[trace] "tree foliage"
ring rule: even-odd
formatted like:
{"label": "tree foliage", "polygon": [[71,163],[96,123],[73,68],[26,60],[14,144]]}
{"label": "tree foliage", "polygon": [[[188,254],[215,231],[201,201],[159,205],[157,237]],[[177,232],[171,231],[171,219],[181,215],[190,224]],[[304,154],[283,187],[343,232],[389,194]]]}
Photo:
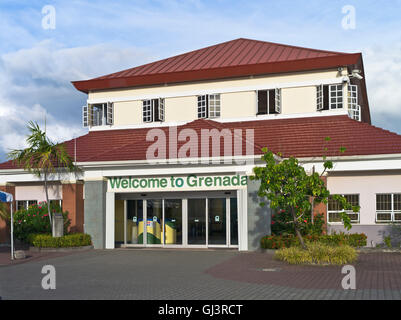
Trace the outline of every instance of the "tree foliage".
{"label": "tree foliage", "polygon": [[30,133],[26,140],[28,147],[24,149],[17,149],[13,150],[8,153],[8,158],[14,161],[16,165],[44,180],[47,206],[49,219],[51,224],[50,202],[48,196],[48,180],[51,175],[56,173],[61,174],[69,172],[77,173],[79,170],[75,165],[72,159],[65,149],[64,145],[54,143],[47,137],[46,132],[42,130],[36,122],[30,121],[27,126]]}
{"label": "tree foliage", "polygon": [[[304,217],[312,212],[312,196],[314,204],[323,203],[327,203],[330,196],[330,193],[321,177],[325,171],[333,168],[333,162],[324,158],[324,170],[322,174],[315,172],[308,174],[296,158],[292,157],[288,159],[280,160],[270,151],[264,147],[262,159],[265,163],[265,167],[256,167],[253,170],[255,175],[250,178],[256,180],[260,180],[260,185],[258,195],[263,199],[267,199],[271,208],[276,209],[281,209],[291,213],[295,231],[303,247],[305,247],[300,230],[302,224],[305,219]],[[343,196],[333,195],[333,199],[339,202],[345,210],[359,211],[359,207],[352,207]],[[346,230],[351,229],[351,222],[349,216],[343,211],[341,214]],[[261,202],[260,205],[264,206],[266,202]]]}

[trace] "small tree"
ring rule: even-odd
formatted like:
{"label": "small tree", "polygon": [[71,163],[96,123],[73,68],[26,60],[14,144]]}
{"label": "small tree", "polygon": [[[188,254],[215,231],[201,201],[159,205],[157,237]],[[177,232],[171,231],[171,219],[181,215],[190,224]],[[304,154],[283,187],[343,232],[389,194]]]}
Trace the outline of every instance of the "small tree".
{"label": "small tree", "polygon": [[[253,170],[255,175],[250,178],[253,180],[260,180],[261,182],[258,193],[259,197],[266,198],[270,201],[270,207],[274,209],[282,209],[291,213],[292,219],[294,226],[295,232],[303,248],[306,248],[300,231],[300,227],[304,219],[304,215],[313,212],[312,197],[315,204],[320,203],[327,203],[330,193],[326,187],[324,182],[321,178],[328,169],[332,169],[333,165],[332,161],[327,161],[325,156],[324,171],[320,175],[315,172],[308,175],[303,167],[299,165],[299,161],[293,157],[283,160],[277,160],[272,152],[264,148],[262,159],[266,164],[264,167],[255,167]],[[334,200],[337,200],[345,210],[359,211],[359,207],[352,207],[343,196],[333,195]],[[348,231],[351,227],[351,222],[349,217],[344,211],[341,214],[344,225]],[[265,202],[261,202],[260,205],[265,207]]]}
{"label": "small tree", "polygon": [[80,170],[74,164],[73,160],[66,151],[63,144],[56,144],[49,140],[45,131],[42,131],[37,123],[30,121],[27,126],[31,134],[26,139],[28,147],[24,149],[15,149],[8,153],[8,158],[14,161],[18,166],[42,179],[43,177],[48,214],[50,223],[51,225],[52,219],[50,209],[50,205],[48,193],[48,179],[53,174],[76,173]]}

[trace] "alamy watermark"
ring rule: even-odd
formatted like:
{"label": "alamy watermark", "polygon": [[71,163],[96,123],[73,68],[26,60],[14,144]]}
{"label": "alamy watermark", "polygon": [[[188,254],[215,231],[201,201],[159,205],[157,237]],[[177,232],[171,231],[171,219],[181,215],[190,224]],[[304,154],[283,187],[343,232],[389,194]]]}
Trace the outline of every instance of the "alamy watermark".
{"label": "alamy watermark", "polygon": [[52,265],[44,265],[42,268],[41,273],[46,275],[42,278],[41,285],[44,290],[55,290],[56,288],[56,271],[54,266]]}
{"label": "alamy watermark", "polygon": [[342,20],[341,24],[343,29],[346,30],[352,30],[356,29],[356,8],[352,5],[346,5],[342,7],[342,13],[345,15]]}
{"label": "alamy watermark", "polygon": [[254,151],[255,147],[254,140],[254,129],[230,129],[226,128],[220,129],[215,128],[211,129],[202,129],[198,130],[187,128],[178,131],[176,127],[170,127],[167,129],[155,128],[148,130],[146,137],[146,142],[154,142],[147,148],[146,157],[147,161],[152,164],[170,163],[191,164],[220,164],[218,163],[243,165],[246,164],[250,165],[254,164]]}
{"label": "alamy watermark", "polygon": [[356,271],[354,266],[350,265],[344,265],[342,269],[342,274],[346,274],[345,278],[344,276],[341,283],[343,289],[346,290],[355,290],[356,288]]}
{"label": "alamy watermark", "polygon": [[52,30],[56,29],[56,10],[54,6],[52,5],[45,5],[44,7],[43,5],[42,12],[43,17],[42,20],[42,28],[45,30]]}

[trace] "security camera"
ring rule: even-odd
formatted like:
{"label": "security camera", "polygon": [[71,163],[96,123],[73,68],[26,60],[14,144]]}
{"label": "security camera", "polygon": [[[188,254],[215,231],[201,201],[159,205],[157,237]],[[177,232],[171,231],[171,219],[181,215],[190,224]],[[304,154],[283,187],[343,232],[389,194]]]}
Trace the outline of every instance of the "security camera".
{"label": "security camera", "polygon": [[354,69],[352,72],[352,77],[359,79],[357,80],[362,80],[363,78],[360,73],[361,73],[361,71],[357,69]]}

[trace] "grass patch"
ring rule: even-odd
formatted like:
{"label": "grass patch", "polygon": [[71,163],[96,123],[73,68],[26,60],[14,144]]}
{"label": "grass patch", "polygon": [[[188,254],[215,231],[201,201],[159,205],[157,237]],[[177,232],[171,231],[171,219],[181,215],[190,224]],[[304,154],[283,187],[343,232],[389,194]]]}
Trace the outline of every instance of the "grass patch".
{"label": "grass patch", "polygon": [[307,244],[307,250],[302,249],[301,247],[294,247],[278,249],[275,253],[274,258],[288,263],[297,265],[304,264],[333,265],[340,265],[352,263],[356,261],[358,256],[356,249],[346,245],[342,246],[331,246],[319,243]]}

